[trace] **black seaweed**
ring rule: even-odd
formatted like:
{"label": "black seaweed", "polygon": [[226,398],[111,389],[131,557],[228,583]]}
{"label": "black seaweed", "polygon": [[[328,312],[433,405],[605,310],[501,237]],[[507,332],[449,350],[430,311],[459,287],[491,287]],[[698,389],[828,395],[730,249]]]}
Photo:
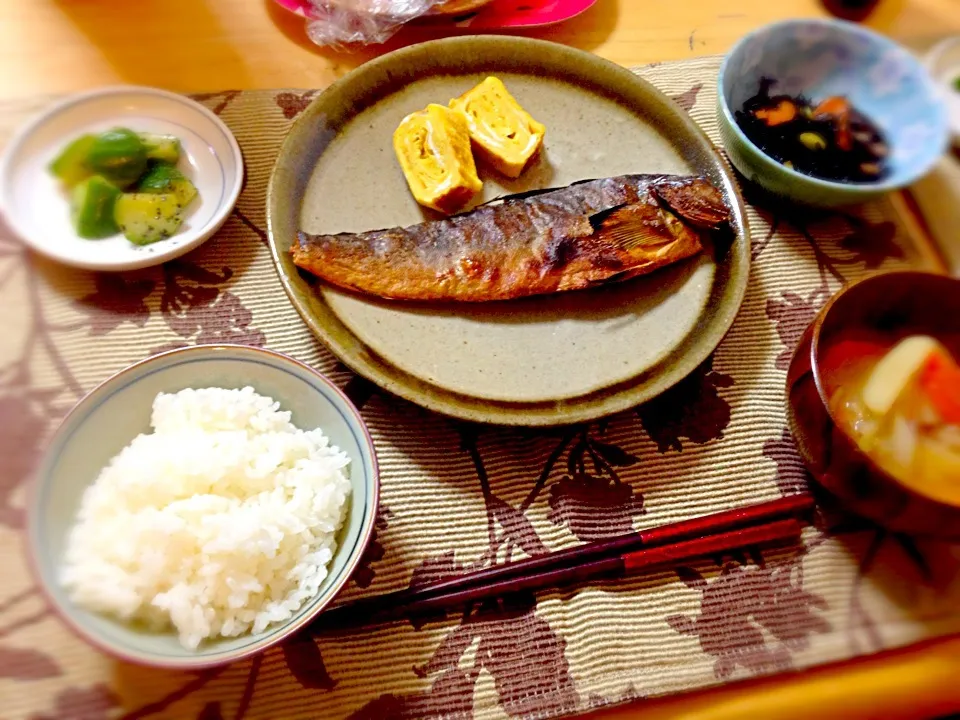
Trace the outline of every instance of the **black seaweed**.
{"label": "black seaweed", "polygon": [[[876,182],[886,177],[890,171],[886,161],[888,146],[882,133],[870,119],[851,106],[849,114],[849,130],[853,146],[847,151],[838,146],[839,125],[835,117],[812,117],[816,106],[803,96],[771,95],[770,90],[777,82],[769,78],[761,78],[759,92],[745,102],[743,108],[735,113],[737,123],[750,140],[769,156],[801,173],[827,180],[846,182]],[[794,103],[798,111],[793,120],[772,126],[758,116],[756,112],[777,107],[784,100]],[[802,142],[800,136],[805,133],[814,133],[825,141],[825,146],[813,149]]]}

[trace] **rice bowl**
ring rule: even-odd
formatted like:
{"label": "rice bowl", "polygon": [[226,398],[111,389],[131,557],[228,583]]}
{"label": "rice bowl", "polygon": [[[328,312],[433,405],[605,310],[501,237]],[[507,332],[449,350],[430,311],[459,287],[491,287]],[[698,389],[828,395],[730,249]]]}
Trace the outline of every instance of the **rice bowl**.
{"label": "rice bowl", "polygon": [[174,626],[184,647],[196,649],[205,638],[263,632],[270,624],[287,620],[317,591],[335,549],[335,535],[344,518],[350,484],[343,472],[350,458],[331,444],[320,429],[305,431],[295,427],[277,402],[248,387],[238,390],[216,388],[186,389],[174,394],[160,393],[153,402],[152,433],[139,435],[115,457],[83,495],[78,520],[70,534],[61,578],[73,601],[92,611],[112,614],[125,621],[140,621],[156,631]]}
{"label": "rice bowl", "polygon": [[[190,670],[227,664],[264,651],[304,627],[344,589],[371,539],[378,507],[379,479],[374,445],[361,415],[342,390],[316,370],[282,354],[265,349],[233,345],[204,345],[164,352],[125,368],[89,392],[70,412],[47,443],[27,498],[27,551],[37,583],[60,618],[85,641],[119,659],[153,667]],[[317,429],[350,460],[341,470],[350,485],[342,510],[344,517],[333,538],[332,553],[315,593],[301,604],[286,620],[270,620],[261,633],[252,627],[233,636],[222,633],[201,640],[197,648],[186,648],[174,623],[161,607],[152,621],[143,607],[126,621],[117,610],[92,609],[90,597],[82,605],[64,583],[67,568],[77,561],[68,559],[89,490],[138,435],[155,435],[153,406],[159,394],[175,395],[185,388],[221,388],[240,392],[247,386],[254,388],[254,394],[280,402],[279,411],[291,413],[290,423],[306,432]],[[202,635],[207,621],[212,631],[223,608],[210,607],[212,622],[206,618],[193,629]],[[275,566],[289,569],[296,561],[278,553]],[[137,544],[132,537],[123,537],[114,544],[126,546],[128,554]],[[259,610],[262,598],[252,591],[247,599],[252,609]],[[138,590],[151,599],[156,596],[142,579]],[[267,601],[283,600],[288,594],[271,590]],[[157,548],[152,557],[168,560],[171,553]],[[183,571],[180,581],[190,588],[189,574]],[[299,588],[299,579],[286,590]]]}

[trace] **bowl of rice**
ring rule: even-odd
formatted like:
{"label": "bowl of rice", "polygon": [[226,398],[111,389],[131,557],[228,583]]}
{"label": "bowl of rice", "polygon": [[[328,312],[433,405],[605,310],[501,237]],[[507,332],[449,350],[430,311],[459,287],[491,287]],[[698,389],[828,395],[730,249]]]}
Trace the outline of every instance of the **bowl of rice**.
{"label": "bowl of rice", "polygon": [[306,626],[344,588],[371,538],[378,506],[379,480],[374,446],[358,410],[332,382],[306,365],[276,352],[242,346],[208,345],[165,352],[126,368],[94,389],[68,414],[51,440],[35,476],[28,507],[28,538],[34,569],[52,605],[78,634],[99,648],[121,659],[158,667],[192,669],[229,663],[264,650]]}

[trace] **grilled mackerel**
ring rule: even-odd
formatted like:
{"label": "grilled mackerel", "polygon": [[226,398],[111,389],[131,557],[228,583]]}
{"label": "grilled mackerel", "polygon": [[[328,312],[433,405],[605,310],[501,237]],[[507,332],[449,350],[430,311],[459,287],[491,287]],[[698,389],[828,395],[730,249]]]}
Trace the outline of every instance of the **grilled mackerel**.
{"label": "grilled mackerel", "polygon": [[581,289],[643,275],[701,252],[701,234],[718,229],[729,222],[730,212],[719,191],[705,178],[662,175],[627,175],[579,182],[563,188],[533,191],[505,197],[452,217],[424,222],[410,227],[328,235],[300,233],[290,249],[296,265],[333,285],[390,299],[476,302],[502,300]]}

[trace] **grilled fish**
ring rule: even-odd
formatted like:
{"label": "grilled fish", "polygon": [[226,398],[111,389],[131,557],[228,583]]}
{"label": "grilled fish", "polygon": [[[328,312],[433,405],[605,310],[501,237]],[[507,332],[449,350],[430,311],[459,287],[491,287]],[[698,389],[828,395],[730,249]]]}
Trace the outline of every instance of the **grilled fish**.
{"label": "grilled fish", "polygon": [[563,188],[531,191],[494,200],[463,214],[410,226],[357,233],[311,235],[301,231],[291,248],[294,264],[331,284],[390,299],[475,302],[501,300],[587,288],[606,282],[620,281],[650,272],[701,252],[701,232],[718,229],[729,221],[730,212],[719,191],[704,178],[661,175],[628,175],[580,182]]}

